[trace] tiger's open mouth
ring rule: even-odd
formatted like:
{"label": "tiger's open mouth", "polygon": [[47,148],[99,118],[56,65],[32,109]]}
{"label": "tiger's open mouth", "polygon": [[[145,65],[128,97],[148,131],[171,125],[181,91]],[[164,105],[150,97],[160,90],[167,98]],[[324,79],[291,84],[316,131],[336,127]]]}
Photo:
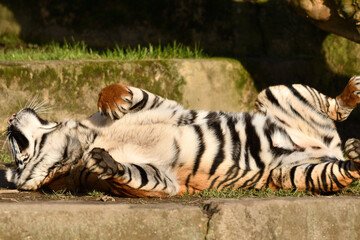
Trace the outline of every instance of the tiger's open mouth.
{"label": "tiger's open mouth", "polygon": [[22,134],[20,130],[13,125],[10,125],[7,130],[9,139],[11,152],[17,166],[22,165],[23,161],[24,160],[19,159],[19,157],[23,150],[27,148],[29,146],[29,142],[27,138]]}

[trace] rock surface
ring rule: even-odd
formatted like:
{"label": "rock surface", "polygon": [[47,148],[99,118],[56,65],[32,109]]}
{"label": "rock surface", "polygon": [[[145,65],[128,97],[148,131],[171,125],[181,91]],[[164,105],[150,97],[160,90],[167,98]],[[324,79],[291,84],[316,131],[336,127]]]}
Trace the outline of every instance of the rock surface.
{"label": "rock surface", "polygon": [[118,82],[145,89],[161,96],[176,100],[190,108],[197,109],[232,111],[246,111],[253,108],[253,104],[257,94],[252,78],[238,61],[227,59],[205,59],[201,60],[153,60],[131,61],[93,61],[89,60],[69,61],[40,61],[18,62],[0,62],[0,121],[0,129],[5,129],[8,116],[24,107],[34,97],[38,97],[38,103],[43,99],[55,108],[44,117],[59,121],[68,118],[80,119],[88,116],[97,111],[97,99],[99,91],[107,85]]}
{"label": "rock surface", "polygon": [[212,199],[200,206],[187,206],[183,204],[130,204],[106,203],[64,202],[60,201],[52,202],[42,202],[0,203],[0,239],[147,239],[224,239],[228,240],[237,239],[334,239],[359,239],[360,231],[356,224],[360,213],[360,199],[356,197],[306,197],[302,198],[240,199],[236,200],[228,199]]}

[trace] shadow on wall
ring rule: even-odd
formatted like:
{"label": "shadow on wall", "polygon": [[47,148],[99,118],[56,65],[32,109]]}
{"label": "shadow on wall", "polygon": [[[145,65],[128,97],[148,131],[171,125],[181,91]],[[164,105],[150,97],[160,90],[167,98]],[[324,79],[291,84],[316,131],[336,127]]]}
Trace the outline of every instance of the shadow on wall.
{"label": "shadow on wall", "polygon": [[[328,34],[318,29],[296,14],[286,2],[279,0],[238,1],[226,0],[158,0],[154,1],[142,0],[124,0],[120,1],[112,0],[74,0],[70,1],[58,0],[25,1],[17,0],[0,0],[0,4],[7,7],[13,12],[16,20],[21,26],[20,37],[29,42],[42,43],[50,41],[62,41],[66,38],[84,42],[91,47],[99,49],[116,45],[123,46],[130,46],[171,43],[175,40],[180,43],[191,46],[198,44],[211,56],[229,57],[238,59],[251,75],[255,82],[256,87],[260,90],[270,85],[279,84],[305,83],[321,91],[330,96],[336,96],[346,84],[353,73],[337,71],[329,67],[324,50],[323,44]],[[358,110],[350,122],[354,126],[360,121],[360,115]],[[345,139],[353,134],[355,128],[351,127],[343,134]],[[350,124],[341,124],[342,128],[346,129]]]}

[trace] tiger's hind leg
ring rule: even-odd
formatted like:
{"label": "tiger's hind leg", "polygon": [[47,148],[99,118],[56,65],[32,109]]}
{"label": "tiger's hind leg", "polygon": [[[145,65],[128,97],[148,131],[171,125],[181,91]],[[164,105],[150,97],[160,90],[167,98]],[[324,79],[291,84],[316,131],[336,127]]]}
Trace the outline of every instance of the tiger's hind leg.
{"label": "tiger's hind leg", "polygon": [[352,111],[360,102],[360,76],[355,76],[351,78],[341,94],[334,98],[329,97],[308,86],[297,84],[289,86],[282,85],[269,87],[261,92],[258,96],[255,105],[256,109],[260,112],[271,114],[276,116],[284,114],[292,114],[299,118],[302,118],[307,121],[312,122],[317,119],[314,114],[308,114],[311,112],[317,112],[335,121],[345,121]]}
{"label": "tiger's hind leg", "polygon": [[99,148],[93,148],[86,160],[86,167],[93,173],[98,175],[99,179],[106,180],[111,186],[111,192],[116,195],[131,197],[164,197],[174,195],[178,192],[179,188],[177,181],[171,174],[151,164],[125,164],[117,162],[106,150]]}
{"label": "tiger's hind leg", "polygon": [[293,189],[310,192],[316,194],[337,192],[348,187],[351,183],[360,178],[360,164],[358,160],[339,160],[334,158],[324,157],[319,158],[309,159],[300,162],[279,167],[272,170],[268,180],[267,186],[274,189],[279,189],[281,188],[287,190]]}
{"label": "tiger's hind leg", "polygon": [[352,138],[347,140],[344,147],[344,151],[348,158],[354,161],[360,162],[360,140],[358,139]]}

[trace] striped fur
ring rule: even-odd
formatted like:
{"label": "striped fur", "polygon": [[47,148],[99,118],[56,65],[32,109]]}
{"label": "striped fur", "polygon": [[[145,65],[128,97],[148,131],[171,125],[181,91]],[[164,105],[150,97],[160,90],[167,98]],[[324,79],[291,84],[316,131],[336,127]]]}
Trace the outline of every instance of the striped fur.
{"label": "striped fur", "polygon": [[333,121],[344,121],[360,101],[360,77],[352,77],[342,94],[332,99],[305,85],[276,86],[266,89],[259,94],[256,104],[257,111],[252,113],[230,113],[188,110],[176,102],[161,97],[140,89],[120,84],[113,84],[100,91],[98,104],[99,112],[80,122],[72,120],[56,123],[44,121],[31,109],[22,110],[10,120],[8,130],[13,155],[18,165],[17,169],[8,171],[8,178],[20,188],[33,190],[43,187],[52,189],[87,190],[95,189],[122,196],[139,197],[164,197],[188,192],[193,193],[209,188],[280,189],[294,189],[320,193],[334,192],[347,187],[350,183],[359,178],[360,140],[352,139],[345,144],[345,151],[350,160],[344,160],[340,140]]}

